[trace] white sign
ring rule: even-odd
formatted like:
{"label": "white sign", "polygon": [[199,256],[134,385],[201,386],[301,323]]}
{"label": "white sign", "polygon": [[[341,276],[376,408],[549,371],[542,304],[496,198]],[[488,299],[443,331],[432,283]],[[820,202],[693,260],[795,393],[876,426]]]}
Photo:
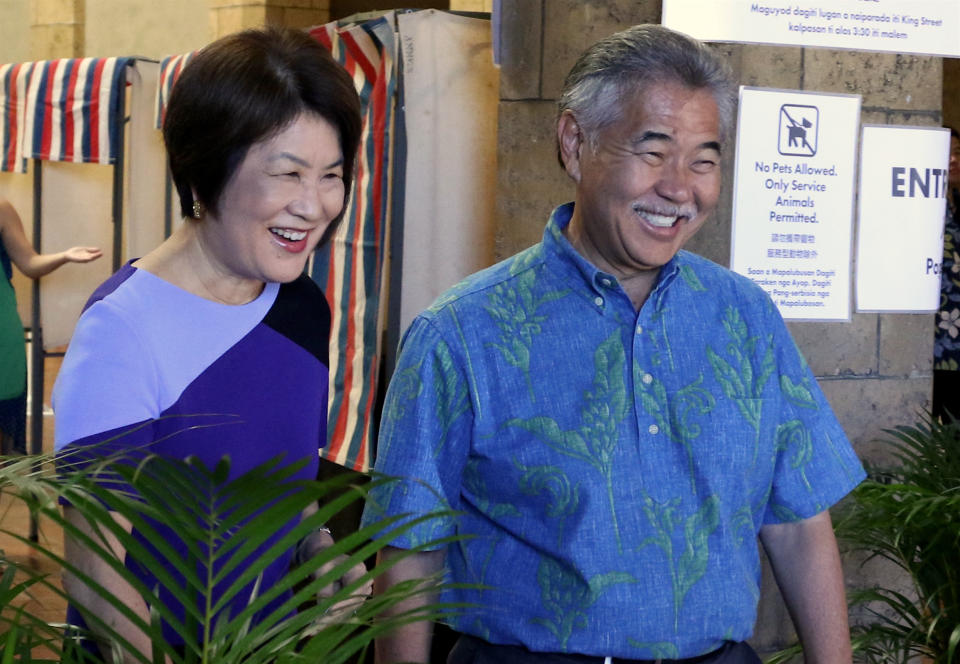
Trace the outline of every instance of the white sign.
{"label": "white sign", "polygon": [[940,285],[950,137],[949,130],[937,128],[864,125],[862,134],[857,264],[857,311],[933,312],[939,308]]}
{"label": "white sign", "polygon": [[960,57],[960,1],[952,0],[711,0],[663,0],[662,24],[705,41],[724,41],[791,45]]}
{"label": "white sign", "polygon": [[731,269],[754,280],[769,294],[786,320],[850,320],[850,261],[857,130],[859,122],[860,97],[856,95],[806,93],[795,91],[740,87],[740,94],[732,224]]}

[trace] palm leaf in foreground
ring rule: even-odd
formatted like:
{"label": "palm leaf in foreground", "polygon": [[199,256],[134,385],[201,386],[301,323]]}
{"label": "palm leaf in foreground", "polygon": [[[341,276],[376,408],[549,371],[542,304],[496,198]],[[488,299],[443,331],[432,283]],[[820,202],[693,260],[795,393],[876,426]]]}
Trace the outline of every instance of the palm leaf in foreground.
{"label": "palm leaf in foreground", "polygon": [[[326,599],[317,600],[317,593],[355,565],[372,557],[388,540],[427,520],[452,516],[447,512],[410,519],[395,517],[369,525],[295,566],[269,589],[261,587],[262,574],[270,564],[339,511],[391,479],[375,478],[366,486],[355,486],[345,477],[321,481],[290,481],[299,466],[269,462],[231,480],[226,459],[210,470],[194,459],[178,460],[147,455],[136,462],[111,457],[70,469],[63,463],[57,475],[37,470],[37,458],[28,465],[0,465],[0,490],[25,503],[31,511],[58,526],[122,576],[151,606],[151,619],[147,622],[48,546],[32,542],[0,525],[0,530],[21,541],[78,578],[146,634],[154,644],[154,654],[140,661],[205,662],[298,662],[307,658],[336,664],[366,650],[378,634],[410,621],[438,619],[457,610],[455,605],[434,603],[417,612],[377,620],[379,614],[413,595],[437,591],[439,580],[399,585],[387,593],[362,603],[346,622],[327,624],[325,614],[332,606],[355,595],[369,581],[387,568],[380,565]],[[71,638],[61,645],[62,627],[20,617],[0,645],[0,664],[9,656],[22,662],[23,644],[48,646],[65,661],[81,661],[82,655]],[[131,558],[150,571],[184,608],[181,616],[158,599],[158,589],[145,586],[107,546],[107,534],[117,539]],[[78,606],[87,623],[122,647],[129,646],[97,615]],[[56,500],[67,500],[89,525],[90,536],[64,518]],[[182,654],[164,642],[161,622],[165,621],[187,644]],[[185,544],[186,556],[168,542],[165,527],[178,534]],[[287,528],[308,505],[322,505],[314,514]],[[112,513],[127,519],[142,536],[136,537],[116,522]],[[43,577],[31,579],[65,598],[63,591]],[[323,575],[318,573],[321,567],[340,556],[344,558]],[[409,552],[446,545],[448,540],[437,540]]]}
{"label": "palm leaf in foreground", "polygon": [[[848,594],[853,622],[851,637],[855,659],[870,664],[906,664],[919,658],[930,664],[959,664],[960,635],[960,423],[954,420],[941,423],[926,415],[913,425],[886,430],[887,437],[881,441],[889,450],[894,463],[869,468],[868,478],[837,509],[835,529],[843,550],[859,555],[865,564],[876,559],[884,563],[874,585]],[[802,654],[800,646],[791,646],[767,659],[768,664],[782,664]]]}
{"label": "palm leaf in foreground", "polygon": [[912,426],[901,426],[887,431],[887,442],[897,463],[886,467],[870,468],[869,478],[856,489],[840,514],[836,533],[846,549],[863,553],[868,561],[875,558],[885,560],[887,570],[875,586],[851,594],[850,605],[862,611],[866,619],[852,629],[860,649],[857,657],[872,664],[901,664],[919,656],[933,664],[956,664],[960,659],[956,646],[960,638],[960,424],[956,421],[938,422],[927,416]]}

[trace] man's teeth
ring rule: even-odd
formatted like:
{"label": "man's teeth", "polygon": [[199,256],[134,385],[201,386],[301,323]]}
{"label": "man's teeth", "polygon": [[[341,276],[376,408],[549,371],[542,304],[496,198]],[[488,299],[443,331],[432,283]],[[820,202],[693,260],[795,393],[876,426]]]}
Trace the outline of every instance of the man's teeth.
{"label": "man's teeth", "polygon": [[641,212],[641,213],[651,225],[659,227],[669,227],[673,225],[679,217],[675,216],[661,215],[647,211]]}
{"label": "man's teeth", "polygon": [[277,228],[271,228],[270,231],[275,234],[291,241],[298,241],[303,239],[307,236],[307,232],[303,231],[295,231],[287,229]]}

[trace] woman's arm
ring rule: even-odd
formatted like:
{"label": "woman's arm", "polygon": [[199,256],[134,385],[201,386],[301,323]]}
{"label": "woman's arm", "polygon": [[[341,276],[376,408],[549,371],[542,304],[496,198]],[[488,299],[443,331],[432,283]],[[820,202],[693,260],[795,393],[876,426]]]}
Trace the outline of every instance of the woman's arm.
{"label": "woman's arm", "polygon": [[20,217],[9,201],[0,198],[0,240],[14,265],[25,275],[30,278],[39,278],[53,271],[68,262],[85,263],[99,258],[103,253],[99,248],[76,246],[60,252],[47,254],[38,254],[26,237]]}
{"label": "woman's arm", "polygon": [[[73,575],[65,571],[63,575],[63,587],[75,604],[100,617],[114,632],[127,640],[143,658],[139,658],[129,651],[123,651],[123,664],[151,660],[152,643],[149,637],[129,619],[121,614],[112,604]],[[111,595],[133,610],[146,624],[150,621],[149,608],[137,591],[100,557],[93,553],[83,544],[67,534],[64,542],[65,558],[82,573],[88,576]],[[67,521],[85,535],[95,540],[103,538],[105,546],[109,548],[120,562],[124,561],[125,549],[113,534],[104,529],[97,533],[87,520],[73,507],[64,506],[64,515]],[[121,516],[111,512],[116,521],[129,533],[132,528],[131,524]],[[90,625],[91,630],[99,637],[106,637],[105,629],[97,625]],[[110,650],[100,647],[105,661],[110,661]]]}
{"label": "woman's arm", "polygon": [[[334,623],[348,617],[357,610],[372,592],[373,581],[369,580],[351,596],[334,604],[327,610],[324,623]],[[302,540],[295,551],[295,563],[309,559],[321,551],[333,546],[335,542],[327,528],[313,532]],[[339,579],[319,590],[317,594],[318,599],[324,599],[332,596],[342,588],[354,582],[367,573],[365,565],[361,562],[350,569]],[[326,562],[313,573],[317,578],[327,573],[343,561],[346,557],[341,554]],[[311,505],[303,510],[301,517],[305,519],[317,511],[317,505]]]}

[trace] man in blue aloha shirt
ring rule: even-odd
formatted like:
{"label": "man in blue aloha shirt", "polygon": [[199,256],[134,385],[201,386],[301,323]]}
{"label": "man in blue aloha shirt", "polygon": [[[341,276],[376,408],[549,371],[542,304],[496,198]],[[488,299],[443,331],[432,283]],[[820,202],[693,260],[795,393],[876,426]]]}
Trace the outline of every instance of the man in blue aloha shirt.
{"label": "man in blue aloha shirt", "polygon": [[[366,519],[452,508],[460,517],[429,520],[392,542],[382,557],[396,563],[377,589],[430,574],[445,562],[450,581],[474,585],[446,596],[467,605],[451,623],[463,636],[448,659],[454,663],[579,663],[660,660],[732,664],[760,661],[746,643],[756,620],[760,575],[758,534],[769,556],[810,662],[848,662],[851,657],[841,565],[827,509],[863,480],[863,469],[768,296],[750,281],[681,248],[715,210],[721,186],[720,154],[732,132],[735,90],[724,65],[706,46],[666,28],[647,25],[632,28],[600,41],[583,55],[566,79],[557,120],[558,149],[566,173],[576,183],[576,200],[553,211],[540,244],[464,280],[419,316],[406,333],[384,408],[376,469],[410,479],[376,491],[367,507]],[[431,636],[429,623],[414,623],[378,641],[378,662],[427,662]],[[467,537],[449,546],[403,558],[402,550],[455,533]]]}

